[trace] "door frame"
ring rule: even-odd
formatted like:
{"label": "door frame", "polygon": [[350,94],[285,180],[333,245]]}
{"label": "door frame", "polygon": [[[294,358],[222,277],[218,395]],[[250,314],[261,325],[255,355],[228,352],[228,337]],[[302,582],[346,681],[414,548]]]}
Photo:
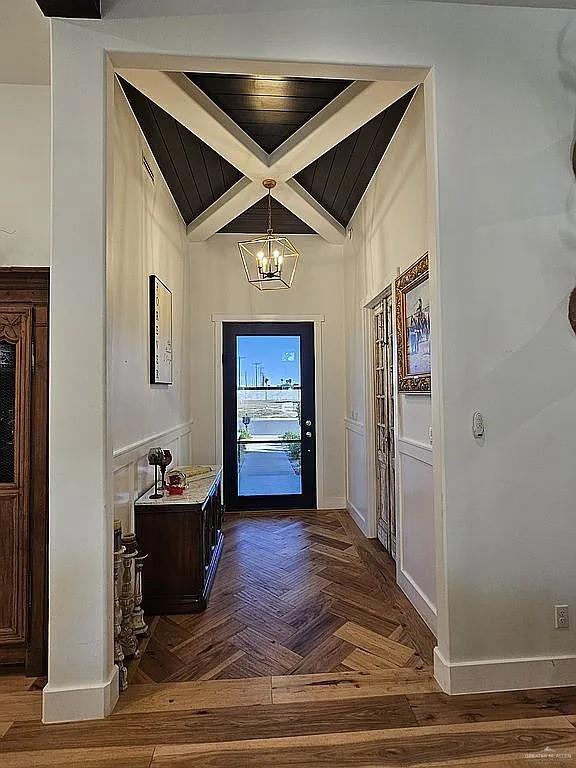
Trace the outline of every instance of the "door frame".
{"label": "door frame", "polygon": [[[315,373],[316,361],[314,350],[314,326],[311,322],[291,323],[258,323],[250,321],[242,323],[223,323],[224,354],[222,367],[224,376],[223,393],[227,398],[224,404],[223,435],[223,451],[224,455],[223,474],[224,503],[230,506],[230,511],[257,510],[317,510],[316,455]],[[250,337],[275,339],[285,336],[300,338],[301,401],[301,424],[312,424],[311,440],[305,439],[305,426],[301,429],[300,444],[302,453],[301,462],[301,487],[299,493],[287,494],[268,493],[261,495],[257,493],[245,496],[240,494],[238,471],[237,434],[238,407],[232,405],[231,400],[237,401],[238,376],[235,350],[238,337]],[[229,391],[232,386],[234,394]]]}
{"label": "door frame", "polygon": [[220,314],[216,313],[211,316],[214,338],[214,369],[215,375],[214,388],[214,431],[215,463],[223,465],[223,373],[222,366],[223,344],[223,323],[313,323],[314,330],[315,370],[314,378],[315,382],[316,440],[316,487],[317,509],[328,509],[334,507],[324,493],[324,431],[323,408],[323,370],[322,327],[325,320],[325,315],[293,314],[280,315],[260,314]]}

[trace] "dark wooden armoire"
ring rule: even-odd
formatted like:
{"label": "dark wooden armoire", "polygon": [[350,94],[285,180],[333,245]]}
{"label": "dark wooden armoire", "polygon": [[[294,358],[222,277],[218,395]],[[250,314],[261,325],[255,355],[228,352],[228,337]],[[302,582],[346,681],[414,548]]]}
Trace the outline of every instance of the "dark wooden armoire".
{"label": "dark wooden armoire", "polygon": [[0,268],[0,665],[22,665],[28,675],[39,675],[45,670],[47,625],[46,576],[47,561],[48,347],[49,268]]}

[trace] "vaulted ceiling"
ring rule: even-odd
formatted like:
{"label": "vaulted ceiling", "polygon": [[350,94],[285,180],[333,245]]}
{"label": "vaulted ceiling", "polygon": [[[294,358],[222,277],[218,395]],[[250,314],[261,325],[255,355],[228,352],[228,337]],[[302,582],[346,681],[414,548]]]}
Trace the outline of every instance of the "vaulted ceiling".
{"label": "vaulted ceiling", "polygon": [[201,74],[189,73],[188,77],[197,85],[238,125],[268,153],[276,149],[299,128],[329,103],[352,82],[345,80],[311,79],[272,77],[254,77],[235,75]]}
{"label": "vaulted ceiling", "polygon": [[415,83],[384,84],[325,79],[188,73],[184,75],[131,70],[122,72],[120,81],[131,106],[193,239],[204,239],[216,232],[249,234],[266,230],[266,202],[261,182],[267,175],[280,181],[273,193],[273,229],[284,234],[317,232],[332,241],[342,240],[345,230],[405,112],[416,89]]}
{"label": "vaulted ceiling", "polygon": [[163,174],[184,220],[188,224],[217,200],[241,178],[242,174],[222,157],[170,115],[126,81],[122,81],[122,85],[134,113]]}

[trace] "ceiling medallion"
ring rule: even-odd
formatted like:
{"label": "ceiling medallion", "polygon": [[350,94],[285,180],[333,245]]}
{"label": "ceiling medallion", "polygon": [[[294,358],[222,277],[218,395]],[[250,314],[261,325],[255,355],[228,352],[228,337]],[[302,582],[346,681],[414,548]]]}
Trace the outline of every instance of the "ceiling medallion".
{"label": "ceiling medallion", "polygon": [[248,281],[260,290],[273,290],[291,288],[298,260],[300,254],[294,245],[287,237],[273,234],[272,224],[271,191],[276,185],[276,181],[272,179],[265,179],[262,183],[267,190],[268,214],[268,226],[266,234],[251,240],[238,242],[238,246]]}

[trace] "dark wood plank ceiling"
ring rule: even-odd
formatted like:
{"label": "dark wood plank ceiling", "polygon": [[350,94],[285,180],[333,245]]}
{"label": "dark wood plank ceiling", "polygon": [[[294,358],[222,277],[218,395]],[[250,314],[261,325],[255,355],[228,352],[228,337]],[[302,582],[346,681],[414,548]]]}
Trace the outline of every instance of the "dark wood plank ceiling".
{"label": "dark wood plank ceiling", "polygon": [[414,94],[415,88],[297,174],[295,178],[325,209],[346,228],[383,156]]}
{"label": "dark wood plank ceiling", "polygon": [[100,0],[37,0],[37,3],[44,15],[48,17],[67,18],[82,18],[101,19],[101,4]]}
{"label": "dark wood plank ceiling", "polygon": [[[273,78],[187,73],[189,77],[255,140],[267,151],[271,152],[349,85],[349,81],[294,78]],[[124,80],[122,86],[185,222],[189,223],[202,213],[243,176],[239,171],[157,105]],[[386,150],[414,94],[415,88],[298,173],[295,178],[343,227],[347,226]],[[225,233],[250,234],[266,231],[266,204],[264,198],[221,229]],[[311,228],[274,199],[273,220],[275,232],[286,234],[311,233]]]}
{"label": "dark wood plank ceiling", "polygon": [[269,154],[274,150],[346,88],[352,81],[344,80],[315,79],[188,73],[188,77],[200,88],[254,140]]}
{"label": "dark wood plank ceiling", "polygon": [[[246,234],[258,234],[265,233],[267,228],[267,198],[264,197],[220,230],[221,233]],[[274,232],[278,234],[316,234],[311,228],[278,201],[272,198],[272,221]]]}
{"label": "dark wood plank ceiling", "polygon": [[243,176],[239,171],[161,108],[124,80],[120,79],[124,91],[180,211],[184,221],[188,224],[211,205]]}

